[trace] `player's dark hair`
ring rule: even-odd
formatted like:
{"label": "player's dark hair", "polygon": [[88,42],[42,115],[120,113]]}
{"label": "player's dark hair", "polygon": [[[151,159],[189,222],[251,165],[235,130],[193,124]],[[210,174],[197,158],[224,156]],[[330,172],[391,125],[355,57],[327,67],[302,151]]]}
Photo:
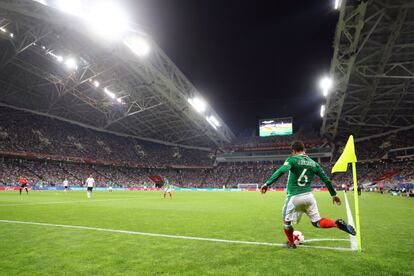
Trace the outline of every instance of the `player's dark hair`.
{"label": "player's dark hair", "polygon": [[292,150],[295,152],[300,152],[305,151],[305,146],[303,142],[298,140],[297,141],[293,141],[292,145],[291,146]]}

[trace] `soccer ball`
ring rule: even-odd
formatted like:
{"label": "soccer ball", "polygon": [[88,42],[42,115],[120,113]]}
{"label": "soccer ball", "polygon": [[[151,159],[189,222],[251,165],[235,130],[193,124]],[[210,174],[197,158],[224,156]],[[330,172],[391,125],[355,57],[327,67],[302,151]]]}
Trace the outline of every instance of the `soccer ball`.
{"label": "soccer ball", "polygon": [[298,231],[294,231],[293,233],[294,243],[297,245],[299,245],[303,243],[305,239],[304,234],[303,236],[302,232]]}

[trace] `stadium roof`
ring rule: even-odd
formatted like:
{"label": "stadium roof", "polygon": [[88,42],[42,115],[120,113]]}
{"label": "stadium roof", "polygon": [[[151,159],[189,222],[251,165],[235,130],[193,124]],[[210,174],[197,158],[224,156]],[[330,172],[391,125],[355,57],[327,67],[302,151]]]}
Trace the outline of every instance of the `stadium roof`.
{"label": "stadium roof", "polygon": [[327,97],[326,109],[320,134],[333,138],[345,138],[348,134],[353,134],[360,138],[385,132],[402,129],[406,129],[414,126],[414,2],[409,0],[344,1],[342,3],[334,41],[334,55],[331,62],[330,74],[334,81],[333,87]]}
{"label": "stadium roof", "polygon": [[202,96],[151,38],[135,25],[126,32],[124,40],[110,41],[97,36],[90,32],[87,25],[73,14],[60,11],[57,7],[57,1],[47,1],[13,0],[0,0],[0,105],[22,109],[75,122],[97,129],[130,135],[142,138],[170,143],[200,147],[209,147],[232,141],[234,134],[213,109],[203,102]]}

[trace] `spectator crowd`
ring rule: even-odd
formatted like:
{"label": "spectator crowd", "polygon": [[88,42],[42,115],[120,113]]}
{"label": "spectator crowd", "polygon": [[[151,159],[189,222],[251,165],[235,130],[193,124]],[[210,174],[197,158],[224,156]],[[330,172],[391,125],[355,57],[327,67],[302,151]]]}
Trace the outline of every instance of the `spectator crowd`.
{"label": "spectator crowd", "polygon": [[[15,185],[21,176],[25,176],[31,185],[62,185],[63,180],[67,179],[71,185],[84,185],[84,181],[89,175],[93,175],[98,186],[106,186],[110,180],[115,186],[132,187],[153,185],[148,176],[157,175],[166,178],[175,186],[186,187],[235,187],[239,184],[264,183],[281,164],[282,161],[217,163],[214,151],[209,151],[165,145],[93,130],[46,117],[22,112],[11,112],[6,108],[0,108],[0,185]],[[381,182],[387,185],[414,182],[414,162],[412,157],[381,160],[390,149],[414,147],[414,130],[408,130],[383,137],[375,138],[357,144],[358,159],[363,161],[358,164],[358,174],[360,183],[368,183]],[[291,137],[275,137],[263,139],[253,137],[237,139],[232,146],[221,147],[219,151],[244,151],[248,148],[264,148],[269,147],[287,150],[292,139],[303,139],[309,149],[332,146],[325,140],[313,135],[306,136],[296,135]],[[332,175],[333,182],[339,186],[352,183],[351,172]],[[81,162],[77,160],[67,160],[69,156],[93,161],[105,160],[111,162]],[[333,163],[325,161],[321,163],[328,175]],[[287,177],[285,174],[275,186],[285,187]],[[18,157],[21,153],[30,154]]]}

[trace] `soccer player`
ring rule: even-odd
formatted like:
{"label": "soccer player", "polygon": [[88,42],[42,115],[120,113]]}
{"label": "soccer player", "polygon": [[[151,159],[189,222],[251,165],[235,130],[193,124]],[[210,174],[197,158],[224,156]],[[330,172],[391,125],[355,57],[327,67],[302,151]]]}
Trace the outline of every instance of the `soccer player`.
{"label": "soccer player", "polygon": [[110,179],[108,182],[108,192],[112,192],[113,188],[112,189],[113,183]]}
{"label": "soccer player", "polygon": [[164,184],[164,199],[166,199],[166,195],[168,192],[171,200],[172,198],[172,185],[170,184],[169,183],[168,179],[165,179]]}
{"label": "soccer player", "polygon": [[63,180],[64,191],[67,192],[68,191],[68,187],[69,183],[67,179],[65,178],[64,182]]}
{"label": "soccer player", "polygon": [[267,192],[269,186],[271,186],[283,173],[288,172],[287,197],[282,211],[282,215],[284,227],[284,231],[288,240],[286,244],[288,248],[296,248],[293,235],[294,230],[292,224],[298,223],[303,213],[306,213],[315,227],[320,228],[337,228],[352,235],[356,235],[354,228],[341,219],[333,220],[326,218],[321,218],[318,209],[316,201],[311,191],[311,184],[316,174],[325,184],[328,189],[334,204],[340,205],[341,201],[333,187],[332,183],[319,164],[307,156],[305,152],[305,147],[302,141],[294,141],[291,146],[292,150],[292,154],[276,172],[262,185],[261,190],[263,194]]}
{"label": "soccer player", "polygon": [[92,194],[93,187],[95,186],[95,181],[91,174],[86,180],[87,188],[87,198],[91,198]]}
{"label": "soccer player", "polygon": [[19,180],[20,186],[19,192],[21,196],[22,192],[22,191],[24,188],[28,196],[28,189],[27,187],[28,181],[25,177],[21,176]]}

